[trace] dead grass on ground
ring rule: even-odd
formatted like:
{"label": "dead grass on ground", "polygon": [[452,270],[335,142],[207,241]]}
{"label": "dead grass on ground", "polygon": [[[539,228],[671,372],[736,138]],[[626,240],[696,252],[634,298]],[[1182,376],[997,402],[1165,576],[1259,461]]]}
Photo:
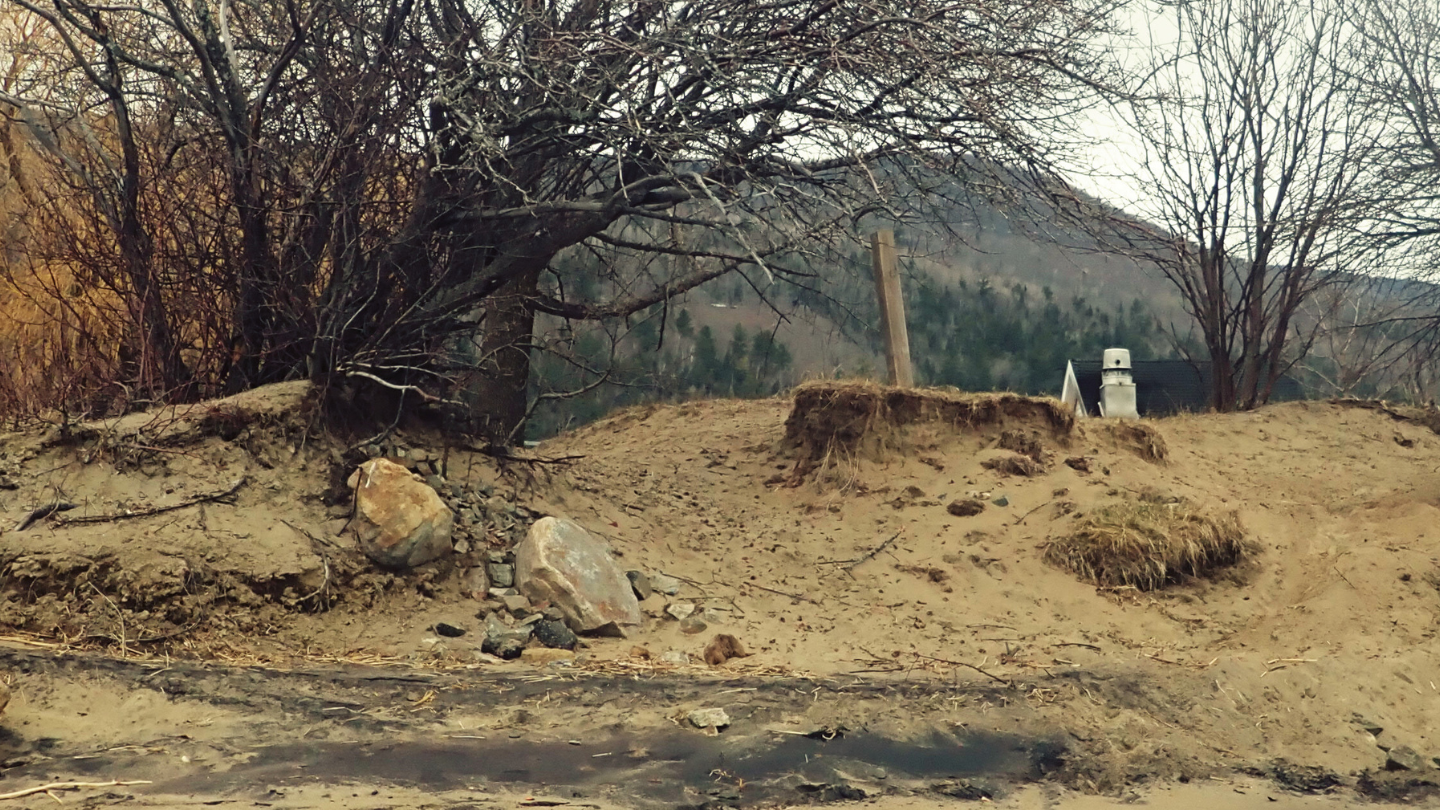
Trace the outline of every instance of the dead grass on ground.
{"label": "dead grass on ground", "polygon": [[1155,590],[1191,577],[1209,577],[1236,564],[1253,552],[1253,545],[1245,537],[1234,512],[1214,519],[1185,503],[1157,503],[1150,501],[1126,501],[1105,506],[1080,520],[1074,532],[1051,541],[1045,551],[1045,560],[1101,587],[1133,587],[1142,591]]}
{"label": "dead grass on ground", "polygon": [[1020,428],[1041,429],[1062,444],[1066,444],[1075,424],[1073,413],[1057,400],[1006,393],[965,393],[933,389],[908,389],[884,386],[870,380],[820,381],[803,384],[794,390],[794,405],[786,423],[785,444],[796,452],[796,465],[789,482],[793,486],[810,477],[819,483],[847,488],[857,482],[855,466],[862,460],[878,461],[910,449],[906,428],[919,424],[938,425],[963,434]]}

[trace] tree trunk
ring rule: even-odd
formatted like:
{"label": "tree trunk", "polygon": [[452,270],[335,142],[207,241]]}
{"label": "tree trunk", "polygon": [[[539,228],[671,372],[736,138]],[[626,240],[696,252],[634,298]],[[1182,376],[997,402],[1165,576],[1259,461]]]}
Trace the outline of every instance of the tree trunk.
{"label": "tree trunk", "polygon": [[471,391],[471,417],[473,430],[491,446],[508,447],[523,442],[528,405],[528,387],[531,363],[530,355],[535,319],[531,298],[536,291],[539,275],[539,269],[529,271],[507,284],[486,302],[482,337],[480,341],[479,376]]}

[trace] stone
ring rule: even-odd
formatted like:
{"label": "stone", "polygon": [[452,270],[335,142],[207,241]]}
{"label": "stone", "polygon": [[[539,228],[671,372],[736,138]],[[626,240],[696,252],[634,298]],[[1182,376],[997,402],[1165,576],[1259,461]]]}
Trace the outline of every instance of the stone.
{"label": "stone", "polygon": [[1384,728],[1379,724],[1368,718],[1357,713],[1353,715],[1352,722],[1371,735],[1377,737],[1383,732]]}
{"label": "stone", "polygon": [[673,596],[679,593],[681,587],[681,583],[678,579],[663,574],[657,573],[649,576],[650,583],[654,591],[667,595]]}
{"label": "stone", "polygon": [[625,573],[630,582],[638,600],[643,601],[649,598],[654,593],[649,579],[642,571],[632,570]]}
{"label": "stone", "polygon": [[448,491],[444,481],[439,475],[431,474],[424,477],[427,484],[438,493],[442,493]]}
{"label": "stone", "polygon": [[970,498],[968,499],[959,499],[952,502],[947,506],[947,511],[952,515],[960,517],[965,517],[977,515],[984,511],[985,507],[985,503],[977,499]]}
{"label": "stone", "polygon": [[549,602],[562,611],[569,626],[577,632],[623,633],[625,627],[639,625],[643,618],[631,583],[602,544],[577,523],[566,519],[545,517],[535,523],[515,551],[515,576],[519,590],[535,602]]}
{"label": "stone", "polygon": [[1067,457],[1064,462],[1070,468],[1083,475],[1088,474],[1092,471],[1091,463],[1089,458],[1083,456]]}
{"label": "stone", "polygon": [[1002,495],[990,501],[995,505],[1001,507],[1007,507],[1010,503],[1007,496]]}
{"label": "stone", "polygon": [[446,622],[438,622],[432,628],[435,633],[440,636],[450,638],[457,638],[465,635],[466,631],[464,628],[452,623]]}
{"label": "stone", "polygon": [[691,615],[684,619],[680,623],[680,630],[687,635],[695,635],[703,632],[708,629],[708,625],[704,619],[697,615]]}
{"label": "stone", "polygon": [[700,729],[712,729],[720,730],[730,725],[730,718],[722,708],[693,709],[687,716],[687,720],[693,726]]}
{"label": "stone", "polygon": [[674,649],[666,651],[659,657],[662,662],[674,665],[686,665],[690,663],[689,655],[683,651]]}
{"label": "stone", "polygon": [[450,552],[453,514],[437,493],[420,478],[400,465],[385,459],[375,459],[362,464],[350,477],[348,483],[355,494],[356,514],[352,527],[362,551],[375,562],[391,568],[413,568],[432,561]]}
{"label": "stone", "polygon": [[531,606],[531,602],[527,597],[518,594],[511,596],[504,596],[501,600],[506,610],[514,614],[529,610]]}
{"label": "stone", "polygon": [[491,581],[496,587],[503,588],[508,588],[513,587],[515,582],[514,575],[514,566],[508,564],[498,563],[491,563],[487,565],[487,572]]}
{"label": "stone", "polygon": [[676,620],[683,620],[691,616],[696,611],[696,604],[689,602],[675,602],[670,604],[666,607],[665,612]]}
{"label": "stone", "polygon": [[506,659],[513,659],[519,656],[530,638],[532,629],[530,625],[511,627],[499,619],[497,614],[492,614],[485,619],[486,635],[480,651]]}
{"label": "stone", "polygon": [[1392,771],[1399,770],[1411,771],[1422,770],[1426,768],[1426,763],[1419,753],[1409,746],[1400,745],[1392,748],[1388,751],[1385,768]]}
{"label": "stone", "polygon": [[743,645],[735,636],[727,634],[717,634],[705,648],[703,657],[706,663],[711,666],[720,666],[735,658],[747,657],[748,653]]}
{"label": "stone", "polygon": [[641,610],[644,615],[656,618],[664,616],[668,603],[664,596],[656,594],[640,603]]}
{"label": "stone", "polygon": [[534,632],[535,637],[544,647],[568,650],[574,650],[577,646],[579,641],[577,636],[563,621],[543,620],[536,625]]}
{"label": "stone", "polygon": [[519,592],[513,588],[498,588],[492,587],[490,594],[494,598],[503,600],[504,597],[518,595]]}
{"label": "stone", "polygon": [[528,648],[522,651],[520,658],[521,662],[540,666],[544,666],[562,663],[569,663],[575,661],[575,653],[570,649],[543,648]]}

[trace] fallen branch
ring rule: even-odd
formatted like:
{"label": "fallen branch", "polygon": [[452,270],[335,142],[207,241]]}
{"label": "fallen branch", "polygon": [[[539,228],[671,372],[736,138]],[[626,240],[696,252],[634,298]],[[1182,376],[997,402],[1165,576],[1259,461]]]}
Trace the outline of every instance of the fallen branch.
{"label": "fallen branch", "polygon": [[215,502],[229,502],[248,481],[248,477],[241,477],[227,490],[197,496],[176,504],[131,512],[62,519],[55,521],[60,525],[75,525],[115,521],[156,515],[204,503]]}
{"label": "fallen branch", "polygon": [[14,531],[23,531],[34,523],[57,513],[77,508],[76,504],[58,500],[32,510],[18,523]]}
{"label": "fallen branch", "polygon": [[515,454],[506,448],[498,447],[485,447],[474,445],[464,445],[464,449],[490,457],[501,461],[534,464],[568,464],[587,456],[581,454],[552,457],[526,456]]}
{"label": "fallen branch", "polygon": [[37,794],[60,790],[88,789],[151,784],[151,780],[133,780],[127,781],[114,780],[107,782],[56,782],[25,789],[8,793],[0,794],[0,800],[15,799]]}
{"label": "fallen branch", "polygon": [[1068,647],[1066,646],[1081,647],[1097,651],[1101,651],[1101,647],[1093,644],[1078,642],[1060,642],[1055,644],[1055,646]]}
{"label": "fallen branch", "polygon": [[978,666],[962,662],[929,656],[918,653],[912,653],[917,657],[940,663],[967,668],[975,671],[1010,688],[1014,688],[1013,681],[1008,680],[994,674]]}
{"label": "fallen branch", "polygon": [[843,567],[845,571],[850,572],[855,568],[864,563],[867,562],[885,551],[890,546],[903,534],[903,530],[896,533],[890,538],[883,543],[860,558]]}
{"label": "fallen branch", "polygon": [[803,595],[786,592],[755,583],[748,582],[743,584],[753,587],[775,594],[821,606],[821,602]]}

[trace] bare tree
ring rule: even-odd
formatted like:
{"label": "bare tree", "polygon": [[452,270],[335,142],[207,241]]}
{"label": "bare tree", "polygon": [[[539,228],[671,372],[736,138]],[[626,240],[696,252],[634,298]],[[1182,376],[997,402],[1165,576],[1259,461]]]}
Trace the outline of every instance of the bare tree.
{"label": "bare tree", "polygon": [[1132,225],[1126,240],[1146,258],[1156,262],[1181,294],[1187,313],[1194,319],[1213,370],[1212,403],[1219,410],[1253,407],[1268,401],[1277,379],[1309,350],[1318,322],[1300,317],[1302,305],[1323,290],[1334,291],[1358,278],[1367,254],[1355,249],[1355,237],[1374,201],[1368,164],[1376,149],[1379,121],[1373,108],[1355,102],[1353,44],[1336,2],[1294,3],[1283,0],[1189,0],[1171,5],[1176,36],[1169,51],[1158,50],[1152,74],[1156,103],[1135,106],[1132,121],[1145,151],[1142,181],[1151,202],[1140,211],[1160,226],[1159,232]]}
{"label": "bare tree", "polygon": [[[1103,41],[1116,0],[924,0],[902,3],[891,0],[371,0],[364,2],[269,0],[148,0],[120,6],[83,0],[7,0],[46,20],[68,45],[61,54],[112,109],[179,123],[158,165],[184,164],[207,190],[205,244],[179,233],[162,240],[170,252],[162,290],[182,288],[199,274],[226,280],[232,360],[201,386],[242,387],[303,374],[322,381],[363,381],[416,399],[448,398],[472,334],[479,429],[495,442],[513,442],[523,422],[536,312],[567,319],[602,319],[635,313],[728,273],[741,273],[763,295],[778,278],[813,283],[822,246],[853,232],[864,217],[916,204],[895,190],[937,189],[936,176],[991,192],[1028,179],[1047,189],[1053,154],[1073,134],[1074,114],[1117,83]],[[17,114],[45,118],[38,137],[69,133],[81,122],[109,134],[121,126],[111,115],[99,120],[90,101],[50,107],[18,91],[6,99]],[[603,285],[577,292],[557,260],[570,253],[589,254],[607,267]],[[74,152],[84,140],[51,137]],[[687,260],[649,263],[658,254]]]}

